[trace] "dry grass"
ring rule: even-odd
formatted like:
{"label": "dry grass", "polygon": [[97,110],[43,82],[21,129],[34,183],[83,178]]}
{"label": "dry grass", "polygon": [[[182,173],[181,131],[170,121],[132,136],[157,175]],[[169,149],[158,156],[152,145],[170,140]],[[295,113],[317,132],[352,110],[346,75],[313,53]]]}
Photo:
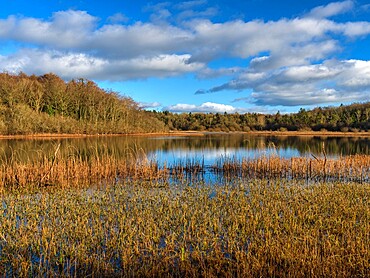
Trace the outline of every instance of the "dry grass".
{"label": "dry grass", "polygon": [[[169,166],[161,165],[149,160],[137,149],[131,157],[123,158],[107,152],[88,155],[60,156],[57,145],[54,153],[47,156],[40,153],[40,159],[18,160],[15,156],[0,163],[0,277],[79,277],[83,276],[102,277],[344,277],[368,277],[370,273],[370,184],[369,180],[370,156],[360,155],[330,159],[322,157],[282,159],[274,156],[245,160],[226,159],[213,166],[213,171],[231,179],[226,185],[207,185],[199,180],[206,169],[202,160],[191,160]],[[199,178],[186,185],[188,174]]]}
{"label": "dry grass", "polygon": [[349,182],[370,182],[370,155],[357,155],[340,157],[335,159],[330,159],[325,156],[321,157],[296,157],[289,159],[282,158],[272,155],[251,159],[247,158],[239,160],[234,158],[223,158],[211,166],[205,165],[203,159],[190,159],[176,162],[171,165],[166,164],[161,165],[156,161],[148,159],[141,149],[129,150],[128,155],[115,154],[104,148],[91,150],[87,153],[59,154],[59,146],[55,146],[55,152],[46,155],[41,152],[28,159],[18,159],[17,154],[13,154],[9,157],[3,157],[0,163],[0,186],[5,188],[14,187],[54,186],[63,187],[76,187],[80,188],[126,180],[137,181],[145,181],[152,185],[162,186],[173,181],[189,181],[196,182],[204,180],[204,175],[212,174],[216,176],[223,176],[226,180],[241,178],[245,180],[254,179],[273,179],[277,178],[306,180],[306,182],[330,181]]}
{"label": "dry grass", "polygon": [[69,156],[64,154],[63,158],[58,156],[59,145],[54,154],[47,156],[41,153],[38,154],[38,158],[23,159],[11,158],[0,162],[0,181],[2,186],[6,188],[15,187],[19,188],[52,186],[63,187],[75,187],[80,188],[109,183],[120,180],[144,180],[159,181],[168,175],[168,169],[164,168],[160,168],[156,162],[149,160],[141,150],[131,150],[129,155],[121,157],[107,152],[103,152],[96,150],[96,153],[79,153]]}
{"label": "dry grass", "polygon": [[0,272],[6,277],[46,276],[139,277],[360,277],[370,276],[370,185],[354,183],[319,183],[307,186],[304,182],[257,180],[231,187],[197,186],[175,186],[168,188],[155,188],[143,187],[139,184],[107,186],[104,190],[92,189],[63,189],[13,190],[1,193],[0,222]]}
{"label": "dry grass", "polygon": [[275,178],[298,179],[304,179],[308,181],[345,181],[370,182],[370,155],[353,155],[331,159],[324,157],[320,158],[316,157],[295,157],[288,159],[282,158],[275,156],[265,156],[254,159],[232,159],[228,158],[220,160],[212,166],[212,170],[217,174],[221,174],[227,177],[239,177],[251,179],[256,178]]}

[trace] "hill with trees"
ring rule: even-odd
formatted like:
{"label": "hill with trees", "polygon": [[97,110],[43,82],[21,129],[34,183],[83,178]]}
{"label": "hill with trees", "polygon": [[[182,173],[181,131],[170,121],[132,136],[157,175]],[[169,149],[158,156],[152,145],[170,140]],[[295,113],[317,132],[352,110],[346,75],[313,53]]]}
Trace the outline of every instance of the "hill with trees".
{"label": "hill with trees", "polygon": [[150,113],[139,109],[138,104],[128,97],[123,97],[114,92],[108,92],[98,87],[94,82],[83,79],[73,80],[66,82],[56,75],[50,73],[40,76],[21,74],[15,75],[0,72],[0,134],[7,135],[47,133],[70,133],[79,134],[157,132],[165,130],[164,124]]}
{"label": "hill with trees", "polygon": [[92,81],[84,79],[77,79],[66,82],[56,75],[51,73],[39,76],[35,75],[0,73],[0,134],[4,135],[31,134],[43,134],[47,133],[58,134],[66,133],[73,134],[121,134],[163,132],[170,130],[175,131],[288,131],[332,131],[353,132],[370,130],[370,102],[364,103],[356,103],[351,105],[336,107],[319,107],[312,110],[300,109],[299,113],[285,114],[278,113],[272,114],[247,113],[243,114],[211,113],[179,113],[148,111],[142,110],[137,103],[129,97],[121,96],[114,92],[101,89]]}
{"label": "hill with trees", "polygon": [[327,107],[323,108],[319,107],[311,110],[300,109],[299,113],[285,114],[278,113],[274,114],[269,114],[247,113],[243,114],[211,113],[207,114],[201,113],[185,113],[181,114],[171,113],[167,111],[161,112],[153,112],[159,120],[163,121],[170,130],[176,130],[185,131],[189,130],[208,131],[304,131],[340,131],[345,132],[350,131],[354,132],[370,130],[370,102],[365,103],[358,103],[350,105],[337,107]]}

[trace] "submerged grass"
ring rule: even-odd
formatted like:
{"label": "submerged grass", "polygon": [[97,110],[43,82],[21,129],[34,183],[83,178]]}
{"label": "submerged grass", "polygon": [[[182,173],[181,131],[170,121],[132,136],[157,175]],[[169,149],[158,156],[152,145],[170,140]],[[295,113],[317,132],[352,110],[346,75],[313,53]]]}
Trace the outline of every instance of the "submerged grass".
{"label": "submerged grass", "polygon": [[345,181],[370,182],[370,155],[354,155],[328,159],[324,157],[319,158],[315,156],[311,157],[302,157],[282,158],[275,155],[270,155],[252,159],[248,158],[244,158],[239,160],[235,158],[225,158],[218,160],[215,164],[211,166],[212,171],[217,174],[221,174],[227,177],[239,177],[251,179],[256,178],[264,179],[266,178],[303,179],[309,181]]}
{"label": "submerged grass", "polygon": [[370,273],[370,185],[355,183],[319,183],[308,185],[302,181],[264,179],[251,181],[233,186],[196,186],[174,185],[168,188],[151,188],[134,183],[109,185],[102,190],[69,188],[15,189],[1,192],[0,221],[0,272],[2,277],[51,276],[72,277],[76,276],[113,277],[264,277],[368,277]]}
{"label": "submerged grass", "polygon": [[135,180],[159,180],[166,176],[168,170],[165,168],[160,168],[156,162],[150,160],[142,154],[138,154],[122,157],[118,157],[113,154],[107,153],[98,153],[90,155],[81,154],[62,157],[58,157],[58,146],[55,153],[48,156],[40,155],[39,159],[25,160],[9,159],[0,162],[0,180],[1,186],[6,188],[15,187],[21,188],[30,187],[43,187],[47,186],[68,187],[75,187],[80,188],[109,183],[115,181],[128,179]]}
{"label": "submerged grass", "polygon": [[240,159],[224,157],[212,165],[205,165],[203,160],[191,159],[176,162],[171,165],[167,164],[160,165],[157,161],[149,159],[141,150],[130,151],[124,156],[115,154],[103,150],[93,150],[88,154],[76,154],[59,156],[57,145],[55,152],[45,156],[40,151],[37,159],[17,159],[16,155],[0,160],[0,187],[31,187],[36,186],[87,187],[125,180],[138,181],[145,181],[150,184],[164,185],[175,181],[184,181],[201,182],[205,180],[204,176],[210,174],[219,177],[223,177],[225,181],[241,178],[245,180],[256,179],[274,179],[278,178],[306,180],[306,182],[330,181],[347,182],[370,182],[370,155],[355,155],[336,158],[318,157],[295,157],[288,159],[279,157],[275,155],[265,156],[253,159],[247,158]]}
{"label": "submerged grass", "polygon": [[[19,160],[14,156],[0,162],[0,277],[79,277],[83,276],[102,277],[207,277],[368,277],[370,273],[370,156],[360,155],[329,159],[322,157],[284,159],[273,156],[247,160],[225,159],[210,167],[214,173],[226,177],[226,183],[206,185],[200,177],[209,170],[202,160],[190,160],[168,166],[150,160],[138,150],[131,156],[123,157],[97,149],[95,154],[60,155],[58,145],[50,155],[40,154],[40,159]],[[188,175],[195,179],[189,182]]]}

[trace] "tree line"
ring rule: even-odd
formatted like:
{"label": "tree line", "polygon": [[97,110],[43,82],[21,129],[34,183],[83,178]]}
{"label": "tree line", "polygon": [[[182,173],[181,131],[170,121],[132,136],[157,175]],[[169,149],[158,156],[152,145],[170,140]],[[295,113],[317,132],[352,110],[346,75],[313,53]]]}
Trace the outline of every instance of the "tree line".
{"label": "tree line", "polygon": [[275,114],[269,114],[249,113],[241,114],[235,113],[231,114],[225,113],[185,113],[179,114],[166,111],[162,112],[151,111],[160,120],[171,130],[178,130],[185,131],[189,130],[208,131],[242,131],[246,132],[251,131],[337,131],[348,132],[370,131],[370,102],[366,103],[357,103],[345,106],[335,107],[320,107],[310,110],[300,109],[298,113],[284,114],[278,112]]}
{"label": "tree line", "polygon": [[312,110],[300,109],[299,113],[285,114],[278,113],[272,114],[247,113],[243,114],[213,113],[172,113],[168,111],[159,112],[142,110],[137,103],[127,96],[121,96],[112,91],[107,91],[99,87],[92,81],[84,79],[76,79],[66,82],[56,75],[51,73],[39,76],[22,74],[16,74],[0,73],[0,134],[8,135],[19,134],[54,133],[106,134],[111,133],[123,134],[134,133],[162,132],[170,130],[175,131],[263,131],[332,131],[353,132],[370,130],[370,102],[364,103],[356,103],[351,105],[336,107],[319,107]]}
{"label": "tree line", "polygon": [[51,73],[40,76],[21,74],[16,75],[7,73],[0,73],[0,134],[25,134],[48,133],[81,133],[86,134],[109,133],[121,133],[152,132],[164,131],[165,127],[163,123],[151,114],[138,108],[138,104],[128,97],[119,96],[116,92],[102,90],[94,82],[84,79],[77,79],[66,82],[56,75]]}

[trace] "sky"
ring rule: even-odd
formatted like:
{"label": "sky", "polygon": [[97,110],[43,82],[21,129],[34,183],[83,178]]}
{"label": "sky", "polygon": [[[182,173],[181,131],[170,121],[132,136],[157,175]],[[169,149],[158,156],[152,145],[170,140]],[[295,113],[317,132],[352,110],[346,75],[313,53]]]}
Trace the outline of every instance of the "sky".
{"label": "sky", "polygon": [[291,113],[303,108],[307,109],[370,101],[370,0],[325,1],[309,0],[192,0],[188,1],[70,0],[0,0],[0,71],[41,75],[52,72],[67,80],[84,78],[95,81],[100,87],[132,98],[144,109],[161,111],[182,112],[243,113],[247,112],[268,113]]}

